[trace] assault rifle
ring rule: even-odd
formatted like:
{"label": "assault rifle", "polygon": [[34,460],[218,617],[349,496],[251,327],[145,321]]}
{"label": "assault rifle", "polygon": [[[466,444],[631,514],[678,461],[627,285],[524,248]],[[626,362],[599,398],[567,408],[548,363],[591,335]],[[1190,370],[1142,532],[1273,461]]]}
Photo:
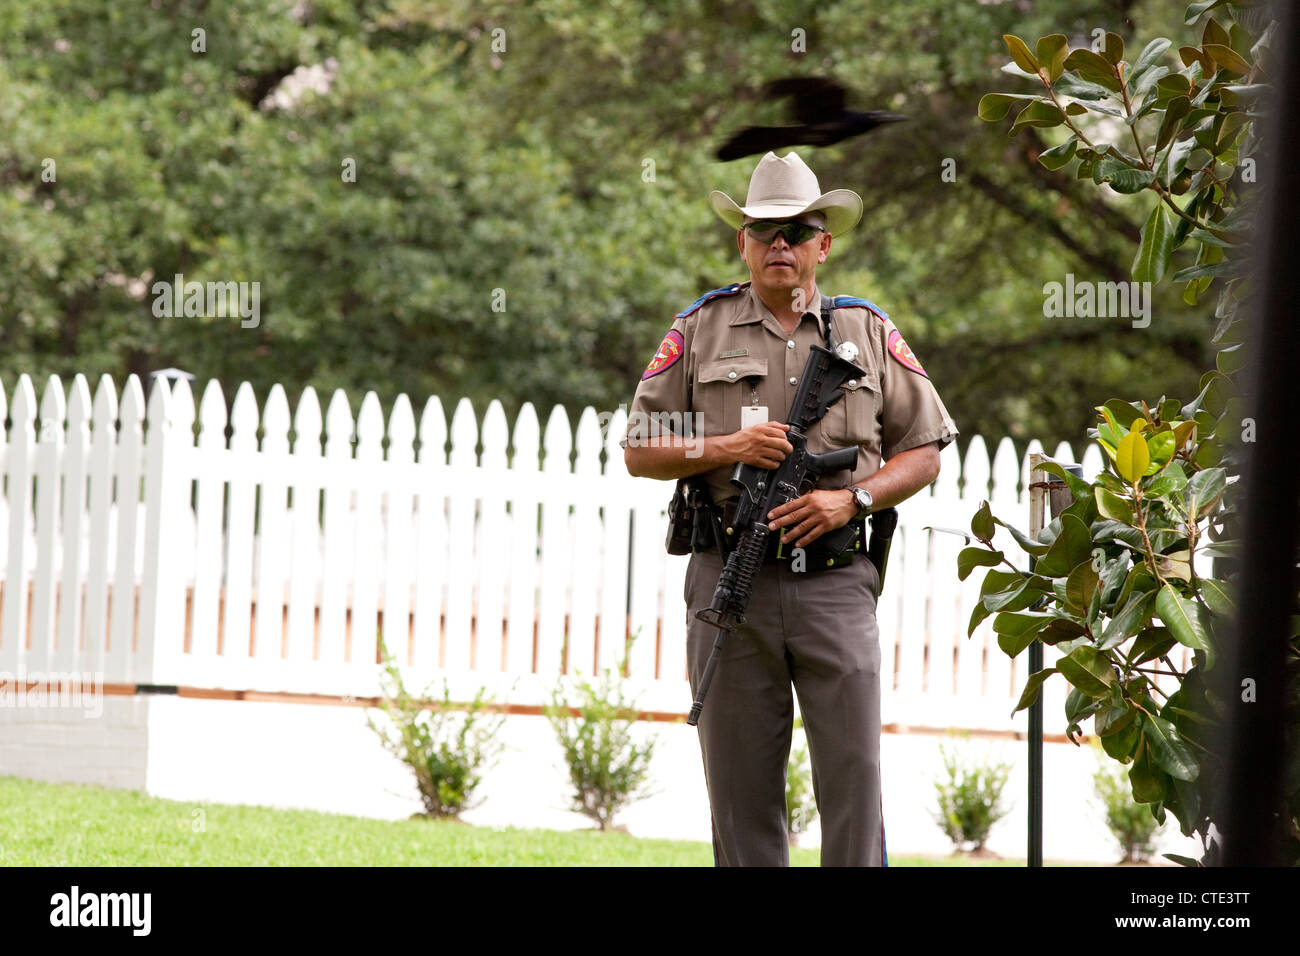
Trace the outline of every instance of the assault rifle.
{"label": "assault rifle", "polygon": [[[822,419],[831,405],[844,396],[840,386],[852,379],[867,376],[863,369],[826,348],[813,345],[788,415],[786,440],[794,447],[778,467],[768,470],[738,462],[730,481],[741,491],[731,531],[740,537],[720,576],[710,607],[699,610],[695,617],[719,628],[686,723],[696,726],[726,635],[743,624],[753,585],[767,547],[769,513],[778,506],[808,493],[825,473],[856,467],[859,447],[855,446],[815,455],[807,449],[807,432]],[[852,546],[855,530],[853,522],[821,536],[818,543],[834,554]]]}

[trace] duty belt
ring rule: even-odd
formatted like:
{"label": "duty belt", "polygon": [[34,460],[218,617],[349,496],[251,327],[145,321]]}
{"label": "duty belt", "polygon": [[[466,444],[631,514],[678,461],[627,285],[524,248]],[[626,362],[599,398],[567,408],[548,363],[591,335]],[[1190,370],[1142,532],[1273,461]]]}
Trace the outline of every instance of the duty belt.
{"label": "duty belt", "polygon": [[[837,554],[832,554],[815,542],[802,549],[796,548],[791,542],[781,543],[779,530],[771,532],[766,543],[765,562],[790,562],[799,558],[801,551],[805,569],[811,571],[845,566],[851,563],[855,554],[867,552],[867,538],[864,521],[856,519],[850,523],[856,531],[852,545]],[[730,554],[742,531],[735,528],[730,535],[726,530],[732,527],[737,499],[733,498],[723,502],[721,509],[721,529],[723,558]]]}

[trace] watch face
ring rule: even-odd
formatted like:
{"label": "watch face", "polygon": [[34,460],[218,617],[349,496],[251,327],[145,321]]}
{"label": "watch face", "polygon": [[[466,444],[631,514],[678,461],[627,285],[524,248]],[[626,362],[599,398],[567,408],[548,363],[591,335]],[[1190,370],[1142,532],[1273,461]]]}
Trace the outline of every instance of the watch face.
{"label": "watch face", "polygon": [[860,515],[869,511],[872,501],[870,494],[863,489],[858,488],[854,488],[853,493],[859,507],[859,511]]}

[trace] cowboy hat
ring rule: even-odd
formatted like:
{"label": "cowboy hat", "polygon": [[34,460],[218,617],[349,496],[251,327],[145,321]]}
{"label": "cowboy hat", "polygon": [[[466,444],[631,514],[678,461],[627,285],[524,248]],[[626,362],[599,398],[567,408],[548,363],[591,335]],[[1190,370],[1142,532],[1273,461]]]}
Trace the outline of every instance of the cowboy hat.
{"label": "cowboy hat", "polygon": [[832,236],[847,232],[859,221],[862,213],[862,199],[849,189],[838,189],[822,194],[816,176],[794,151],[780,158],[770,151],[760,160],[751,177],[745,205],[741,206],[721,191],[713,190],[708,200],[714,210],[731,228],[742,228],[746,216],[756,219],[787,219],[818,211],[825,219],[826,229]]}

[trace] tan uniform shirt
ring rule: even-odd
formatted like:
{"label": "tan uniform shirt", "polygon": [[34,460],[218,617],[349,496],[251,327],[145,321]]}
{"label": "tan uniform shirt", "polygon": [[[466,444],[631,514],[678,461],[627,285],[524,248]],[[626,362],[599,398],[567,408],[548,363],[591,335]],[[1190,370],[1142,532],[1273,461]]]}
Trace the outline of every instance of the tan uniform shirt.
{"label": "tan uniform shirt", "polygon": [[[812,345],[826,345],[820,322],[821,295],[817,292],[792,334],[787,334],[746,282],[712,291],[678,315],[636,390],[623,445],[667,432],[695,437],[726,435],[742,429],[742,406],[767,406],[765,419],[785,422]],[[824,475],[817,487],[836,489],[863,482],[880,468],[883,459],[937,440],[942,448],[956,436],[957,430],[935,388],[886,314],[864,304],[839,307],[831,311],[835,343],[853,342],[859,349],[855,362],[868,374],[843,386],[845,394],[808,433],[808,448],[816,454],[856,444],[860,449],[857,468]],[[737,495],[729,480],[734,464],[704,473],[715,503]]]}

